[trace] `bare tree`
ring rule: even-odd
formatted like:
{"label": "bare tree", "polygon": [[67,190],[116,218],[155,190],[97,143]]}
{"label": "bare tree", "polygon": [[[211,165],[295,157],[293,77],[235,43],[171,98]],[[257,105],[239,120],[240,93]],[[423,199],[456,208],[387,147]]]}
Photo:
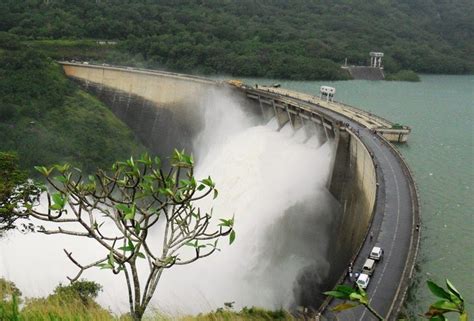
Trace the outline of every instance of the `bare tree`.
{"label": "bare tree", "polygon": [[[170,161],[170,170],[164,170],[160,158],[151,159],[146,153],[138,160],[130,159],[124,162],[115,162],[110,173],[100,170],[95,175],[84,178],[79,170],[73,169],[68,164],[49,168],[37,167],[55,191],[47,194],[48,210],[42,212],[33,206],[28,206],[28,214],[36,219],[59,224],[54,228],[41,226],[38,231],[47,234],[63,234],[94,239],[103,250],[105,254],[93,262],[83,264],[77,261],[71,252],[64,250],[67,256],[78,268],[78,273],[72,277],[68,277],[71,282],[77,281],[85,270],[95,267],[112,270],[115,274],[123,273],[128,290],[130,312],[134,320],[141,320],[146,309],[155,291],[164,270],[177,265],[185,265],[212,254],[216,250],[220,237],[228,235],[230,244],[234,241],[233,219],[221,219],[219,224],[211,224],[211,213],[204,213],[192,203],[212,194],[215,199],[218,194],[214,183],[210,177],[197,181],[194,177],[193,171],[194,165],[192,157],[181,152],[175,151]],[[153,233],[161,233],[160,245],[150,243],[151,228],[155,226]],[[142,276],[138,268],[141,259],[147,266],[146,281],[141,284]],[[77,225],[79,229],[66,228],[70,224]]]}

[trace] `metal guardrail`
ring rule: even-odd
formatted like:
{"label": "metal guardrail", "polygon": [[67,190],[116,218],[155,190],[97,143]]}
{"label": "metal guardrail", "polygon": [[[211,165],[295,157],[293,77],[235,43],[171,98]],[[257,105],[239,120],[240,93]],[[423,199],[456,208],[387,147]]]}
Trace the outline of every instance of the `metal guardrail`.
{"label": "metal guardrail", "polygon": [[[402,165],[402,169],[409,182],[409,187],[412,203],[412,227],[409,251],[409,256],[407,259],[402,275],[402,282],[399,283],[393,302],[389,310],[387,317],[391,317],[392,313],[398,314],[406,296],[410,284],[412,280],[416,259],[418,255],[420,239],[421,239],[421,220],[420,211],[421,207],[419,197],[418,188],[412,172],[408,166],[406,160],[397,148],[381,135],[378,135],[383,143],[390,147],[390,151],[398,158],[401,165]],[[398,303],[398,307],[393,311],[395,304],[393,303]],[[404,290],[402,294],[399,293],[402,288],[404,284]],[[408,275],[407,273],[407,269],[410,266]]]}
{"label": "metal guardrail", "polygon": [[[327,103],[334,103],[350,110],[353,112],[365,115],[365,116],[373,119],[383,123],[389,124],[391,126],[395,125],[394,123],[380,116],[371,113],[357,107],[346,104],[339,101],[334,100]],[[320,97],[308,94],[303,94],[308,96],[312,99],[311,103],[316,104],[324,108],[328,108],[319,104],[318,100],[324,101]],[[276,91],[272,91],[272,87],[263,86],[261,90],[277,94],[280,94]],[[399,129],[405,129],[410,130],[409,126],[403,126]],[[300,93],[289,90],[285,90],[291,94],[293,92],[298,94],[302,94]],[[302,100],[295,96],[291,97],[293,98]],[[387,129],[396,129],[398,128],[393,128],[387,127]],[[337,112],[336,110],[330,110]]]}

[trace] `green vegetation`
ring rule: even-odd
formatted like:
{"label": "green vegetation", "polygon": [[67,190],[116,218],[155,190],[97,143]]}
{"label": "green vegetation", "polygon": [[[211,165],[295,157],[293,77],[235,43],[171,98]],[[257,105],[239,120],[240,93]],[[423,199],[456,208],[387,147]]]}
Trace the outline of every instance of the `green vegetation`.
{"label": "green vegetation", "polygon": [[[53,293],[45,298],[28,298],[23,300],[21,297],[21,292],[13,283],[0,277],[0,320],[23,321],[101,321],[111,321],[115,319],[109,312],[98,305],[94,300],[101,289],[100,285],[94,282],[82,280],[67,286],[60,285],[55,289]],[[20,308],[19,302],[24,301],[24,305]]]}
{"label": "green vegetation", "polygon": [[[119,316],[115,315],[99,306],[95,300],[101,288],[99,284],[89,281],[81,280],[67,286],[61,285],[57,286],[53,293],[43,298],[22,298],[22,293],[13,282],[0,278],[0,320],[11,321],[133,321],[129,313]],[[163,315],[156,311],[148,314],[143,320],[150,321],[248,321],[294,321],[299,320],[283,310],[271,311],[254,307],[249,308],[245,307],[238,312],[227,307],[220,308],[213,312],[194,316],[188,316],[174,317]],[[21,302],[25,303],[20,308]]]}
{"label": "green vegetation", "polygon": [[397,72],[396,73],[387,75],[385,79],[385,80],[394,81],[404,81],[419,82],[420,80],[419,76],[413,71],[409,70],[401,70]]}
{"label": "green vegetation", "polygon": [[53,40],[34,40],[24,41],[23,43],[29,47],[41,52],[45,55],[55,60],[60,60],[69,59],[89,61],[104,61],[113,58],[116,51],[114,51],[115,46],[105,45],[99,45],[96,40],[58,39]]}
{"label": "green vegetation", "polygon": [[29,170],[31,175],[33,166],[40,164],[48,165],[58,162],[69,162],[89,173],[114,161],[132,154],[137,154],[143,150],[128,127],[114,117],[111,111],[96,99],[80,90],[64,76],[61,67],[42,53],[21,44],[15,36],[0,32],[0,46],[4,49],[0,54],[0,150],[16,152],[20,159],[21,168]]}
{"label": "green vegetation", "polygon": [[[212,224],[212,211],[206,212],[194,206],[196,202],[212,195],[214,200],[219,194],[211,177],[199,180],[194,177],[194,162],[191,156],[175,150],[170,160],[169,171],[165,169],[159,156],[152,159],[147,153],[136,159],[131,158],[124,162],[118,161],[113,164],[111,171],[98,170],[95,175],[89,175],[86,179],[80,169],[72,169],[69,164],[35,168],[46,178],[53,191],[47,193],[49,208],[44,211],[27,204],[25,216],[50,223],[55,223],[55,228],[39,226],[38,232],[46,234],[61,234],[91,239],[96,241],[98,247],[103,248],[103,256],[99,260],[85,264],[78,263],[71,253],[65,250],[68,257],[78,268],[77,274],[68,280],[75,283],[85,270],[92,268],[108,269],[115,274],[120,274],[126,283],[129,300],[130,315],[134,321],[141,320],[156,290],[164,270],[177,266],[190,264],[219,250],[218,243],[221,237],[229,236],[229,245],[235,241],[234,219],[220,219],[218,225]],[[83,291],[92,291],[91,286],[76,288],[72,289],[79,293]],[[139,269],[141,262],[148,262],[148,270]],[[156,229],[159,225],[165,229],[158,235]],[[70,224],[75,224],[78,228],[71,231]],[[155,239],[150,239],[153,230]],[[109,229],[104,231],[103,224]],[[189,253],[186,248],[193,249]],[[157,242],[157,237],[163,239]]]}
{"label": "green vegetation", "polygon": [[[428,287],[435,296],[441,299],[430,305],[428,312],[424,314],[425,318],[431,321],[448,321],[446,314],[453,314],[454,313],[459,315],[459,321],[469,321],[468,313],[465,309],[464,298],[449,280],[446,279],[447,290],[443,288],[434,282],[429,280],[427,282]],[[332,311],[337,313],[343,311],[362,305],[378,320],[382,321],[386,320],[370,305],[369,299],[366,292],[358,286],[355,288],[345,285],[337,285],[334,290],[325,292],[324,294],[337,299],[343,300],[345,301],[332,308]],[[406,319],[399,319],[402,321]]]}
{"label": "green vegetation", "polygon": [[331,310],[337,313],[343,311],[354,308],[359,305],[361,305],[371,312],[374,317],[378,320],[384,321],[384,319],[378,312],[371,307],[369,303],[369,299],[367,293],[363,289],[358,286],[356,288],[346,285],[337,285],[334,290],[326,292],[323,294],[346,301],[337,305]]}
{"label": "green vegetation", "polygon": [[[27,180],[27,173],[19,169],[18,157],[15,155],[17,154],[0,152],[0,237],[2,236],[3,232],[15,228],[15,222],[19,217],[19,215],[24,214],[25,209],[20,205],[34,201],[39,197],[40,190],[36,185]],[[0,281],[0,287],[3,285]],[[28,225],[23,225],[27,228]]]}
{"label": "green vegetation", "polygon": [[404,127],[403,125],[398,123],[394,123],[391,127],[393,129],[403,129]]}
{"label": "green vegetation", "polygon": [[468,321],[468,314],[465,309],[464,298],[460,293],[453,285],[450,281],[446,279],[446,284],[447,288],[445,289],[440,286],[432,281],[426,281],[430,291],[437,297],[441,299],[430,305],[429,310],[425,314],[426,317],[430,319],[430,321],[447,321],[446,314],[450,313],[454,313],[459,314],[459,321]]}
{"label": "green vegetation", "polygon": [[0,234],[4,231],[14,227],[14,222],[16,219],[14,213],[17,201],[12,201],[12,196],[15,195],[15,191],[16,187],[25,183],[26,181],[26,173],[18,169],[18,160],[17,156],[13,154],[0,152]]}
{"label": "green vegetation", "polygon": [[[196,73],[295,79],[344,79],[348,76],[338,68],[347,56],[349,64],[367,65],[369,51],[383,51],[385,69],[388,74],[404,70],[428,73],[472,73],[474,69],[473,52],[474,21],[472,17],[474,3],[469,0],[449,1],[419,0],[354,1],[348,0],[273,0],[265,1],[243,0],[158,0],[147,1],[103,0],[97,1],[35,0],[27,1],[5,0],[0,3],[0,31],[8,31],[29,40],[41,40],[30,43],[51,53],[56,58],[72,58],[87,57],[130,64],[128,59],[139,65]],[[98,45],[88,40],[77,45],[66,39],[118,40],[117,46]],[[52,43],[50,39],[61,39]]]}
{"label": "green vegetation", "polygon": [[249,320],[253,321],[268,320],[268,321],[273,320],[289,321],[296,320],[291,314],[284,310],[271,311],[260,308],[253,307],[249,308],[245,307],[241,311],[237,312],[229,309],[219,309],[215,312],[204,314],[200,314],[196,316],[182,318],[182,321],[240,321],[244,321]]}

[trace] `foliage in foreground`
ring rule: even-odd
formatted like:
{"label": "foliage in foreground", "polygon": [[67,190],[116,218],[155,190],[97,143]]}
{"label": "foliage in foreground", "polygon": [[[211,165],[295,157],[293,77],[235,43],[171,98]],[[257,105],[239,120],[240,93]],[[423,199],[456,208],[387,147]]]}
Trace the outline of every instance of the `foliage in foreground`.
{"label": "foliage in foreground", "polygon": [[445,289],[438,285],[432,281],[427,281],[428,286],[431,292],[440,299],[436,302],[429,306],[429,310],[425,314],[426,317],[430,319],[430,321],[446,321],[447,319],[446,314],[452,312],[459,314],[459,321],[468,321],[468,314],[465,309],[464,298],[448,279],[446,279],[446,284],[447,288]]}
{"label": "foliage in foreground", "polygon": [[214,312],[205,314],[200,314],[196,316],[183,317],[182,321],[234,321],[255,320],[253,321],[262,320],[277,320],[286,321],[297,320],[288,312],[284,310],[278,310],[272,311],[256,307],[249,308],[245,307],[240,311],[233,311],[229,309],[219,309]]}
{"label": "foliage in foreground", "polygon": [[[468,313],[465,309],[464,298],[460,293],[453,285],[450,281],[446,279],[447,290],[443,288],[434,282],[429,280],[427,282],[428,287],[433,294],[441,299],[430,305],[429,310],[423,316],[431,321],[448,321],[446,314],[451,313],[459,314],[459,321],[468,321]],[[371,307],[367,293],[358,286],[355,288],[345,285],[337,285],[334,290],[325,292],[324,294],[334,298],[340,299],[345,301],[332,308],[332,311],[337,313],[343,311],[354,308],[359,305],[363,305],[367,309],[379,320],[385,320],[376,310]]]}
{"label": "foliage in foreground", "polygon": [[0,152],[0,237],[2,236],[3,232],[15,228],[15,222],[24,211],[21,206],[24,203],[33,200],[37,198],[40,190],[34,185],[27,180],[26,172],[19,170],[18,159],[17,154]]}
{"label": "foliage in foreground", "polygon": [[[53,293],[44,298],[25,299],[22,309],[19,304],[23,301],[20,290],[14,284],[0,277],[0,320],[7,321],[132,321],[132,317],[128,314],[117,316],[102,308],[94,301],[101,288],[99,284],[90,281],[80,280],[71,285],[59,285]],[[241,321],[247,320],[256,321],[287,321],[298,320],[283,310],[272,311],[256,307],[244,308],[240,311],[233,311],[227,307],[210,313],[193,316],[173,317],[160,314],[158,311],[153,311],[143,318],[147,321]]]}
{"label": "foliage in foreground", "polygon": [[[44,212],[33,204],[27,204],[27,216],[50,223],[56,223],[54,228],[39,226],[38,231],[45,234],[60,234],[85,238],[95,241],[97,246],[103,249],[103,256],[96,261],[84,263],[77,261],[72,253],[65,250],[66,255],[78,268],[77,274],[68,279],[74,283],[86,270],[99,267],[124,276],[128,291],[130,313],[134,320],[141,320],[155,292],[164,271],[175,266],[186,265],[212,254],[218,249],[218,242],[221,237],[228,235],[230,245],[235,240],[235,233],[233,229],[234,219],[220,219],[220,224],[215,224],[212,220],[212,207],[209,212],[195,206],[195,202],[212,195],[215,199],[218,194],[215,184],[210,177],[200,180],[194,178],[194,162],[192,157],[176,150],[170,159],[169,170],[165,167],[159,157],[152,158],[146,153],[136,160],[132,157],[128,161],[114,163],[111,171],[98,170],[95,175],[84,176],[80,170],[71,168],[69,164],[35,168],[46,178],[53,191],[47,193],[48,209]],[[149,269],[139,269],[140,265]]]}
{"label": "foliage in foreground", "polygon": [[0,278],[0,320],[5,321],[90,321],[110,321],[114,319],[110,313],[98,305],[94,300],[101,288],[97,283],[83,280],[67,286],[59,285],[52,294],[44,298],[26,298],[21,309],[19,304],[22,300],[21,293],[13,283]]}

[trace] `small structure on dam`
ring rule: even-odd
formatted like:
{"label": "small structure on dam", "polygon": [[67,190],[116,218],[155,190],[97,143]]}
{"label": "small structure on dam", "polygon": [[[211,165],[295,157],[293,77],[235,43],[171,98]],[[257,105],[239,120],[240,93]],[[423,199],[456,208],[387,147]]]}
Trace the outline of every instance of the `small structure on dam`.
{"label": "small structure on dam", "polygon": [[378,68],[383,69],[382,64],[382,58],[384,55],[384,53],[380,52],[370,52],[370,59],[371,59],[370,63],[370,67],[374,68]]}
{"label": "small structure on dam", "polygon": [[385,80],[385,75],[383,70],[382,59],[385,53],[379,52],[369,52],[370,60],[370,66],[347,66],[347,61],[341,68],[346,70],[350,74],[353,79],[370,80]]}
{"label": "small structure on dam", "polygon": [[336,88],[328,86],[321,86],[320,89],[320,97],[321,99],[325,99],[327,101],[331,101],[331,103],[334,99],[335,94],[336,92]]}
{"label": "small structure on dam", "polygon": [[[255,88],[238,83],[228,84],[207,79],[179,74],[119,67],[86,65],[64,62],[63,66],[66,74],[85,88],[98,96],[143,139],[148,146],[157,146],[165,143],[173,146],[180,141],[169,141],[168,137],[191,136],[198,132],[200,117],[198,109],[194,108],[197,98],[210,88],[220,88],[231,91],[241,98],[244,105],[264,123],[272,119],[278,123],[278,130],[289,124],[295,131],[303,129],[306,136],[319,135],[321,139],[333,142],[335,158],[327,189],[339,204],[342,214],[338,217],[337,232],[331,235],[332,257],[328,257],[333,275],[329,276],[322,286],[314,289],[315,298],[321,299],[321,291],[330,290],[337,283],[350,282],[347,278],[347,268],[351,262],[354,270],[361,269],[372,247],[376,245],[384,249],[384,259],[380,261],[368,290],[373,306],[388,320],[395,318],[401,306],[411,280],[420,236],[416,227],[419,223],[419,206],[417,190],[411,173],[403,158],[390,142],[406,142],[411,129],[407,126],[401,126],[355,107],[318,97],[278,88],[259,86]],[[351,315],[340,314],[339,320],[370,320],[363,310],[356,309]],[[332,303],[324,300],[318,311],[331,319],[328,307]],[[163,125],[163,131],[155,130]],[[310,306],[314,310],[318,310],[318,306]],[[308,271],[307,276],[315,271]]]}
{"label": "small structure on dam", "polygon": [[329,91],[332,87],[331,93],[325,93],[319,97],[292,91],[286,89],[262,86],[258,86],[258,89],[282,96],[295,98],[302,102],[314,104],[342,115],[352,120],[362,124],[367,128],[381,135],[390,142],[401,143],[407,142],[411,129],[410,127],[390,122],[391,121],[366,111],[362,109],[332,100],[336,91],[334,87],[322,86],[320,91]]}

